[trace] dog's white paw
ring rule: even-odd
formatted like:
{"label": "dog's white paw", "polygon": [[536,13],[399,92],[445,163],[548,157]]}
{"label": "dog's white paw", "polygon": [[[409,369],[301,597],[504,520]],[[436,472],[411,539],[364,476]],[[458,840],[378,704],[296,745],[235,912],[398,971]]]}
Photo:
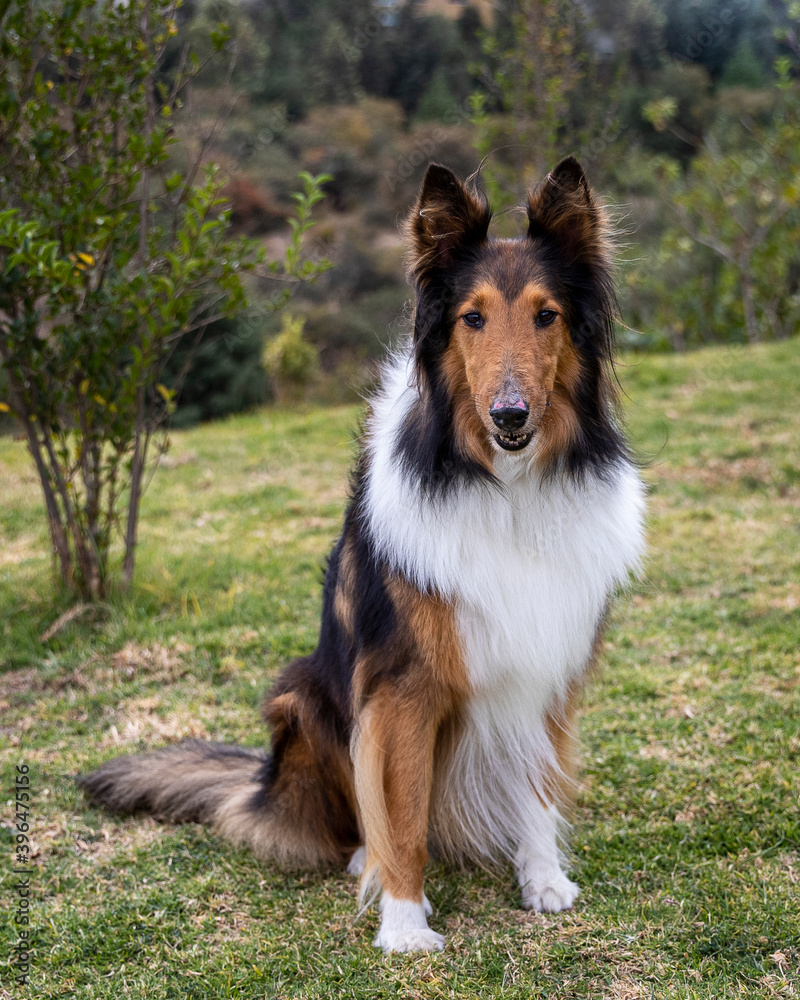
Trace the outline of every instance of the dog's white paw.
{"label": "dog's white paw", "polygon": [[428,928],[427,917],[431,911],[430,904],[424,894],[421,903],[411,900],[398,899],[385,892],[381,901],[381,925],[373,944],[387,952],[426,952],[444,949],[444,936]]}
{"label": "dog's white paw", "polygon": [[560,871],[549,872],[545,875],[535,875],[531,877],[521,885],[522,893],[522,908],[536,910],[540,912],[557,912],[572,908],[579,893],[579,887]]}
{"label": "dog's white paw", "polygon": [[386,953],[395,952],[399,953],[420,952],[430,952],[444,949],[445,937],[429,928],[402,930],[394,930],[381,927],[373,943],[375,947],[381,947]]}
{"label": "dog's white paw", "polygon": [[366,848],[362,845],[354,852],[347,866],[347,871],[350,875],[361,876],[364,870],[366,859]]}

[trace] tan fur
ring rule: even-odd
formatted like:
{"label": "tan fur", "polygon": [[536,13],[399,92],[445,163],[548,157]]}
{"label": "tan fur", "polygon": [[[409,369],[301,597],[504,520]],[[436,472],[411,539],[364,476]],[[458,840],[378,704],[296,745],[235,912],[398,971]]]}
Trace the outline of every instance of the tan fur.
{"label": "tan fur", "polygon": [[267,698],[264,703],[262,714],[264,718],[271,726],[273,730],[278,736],[282,736],[285,730],[301,719],[303,712],[303,701],[296,691],[289,691],[276,696]]}
{"label": "tan fur", "polygon": [[[367,858],[362,881],[362,898],[375,889],[379,883],[396,898],[422,900],[423,868],[427,860],[428,818],[437,735],[444,720],[453,716],[468,687],[452,608],[434,596],[424,595],[396,576],[387,583],[398,613],[403,618],[411,644],[410,665],[397,680],[383,680],[377,690],[371,692],[358,713],[352,747],[356,788],[366,840]],[[357,664],[355,673],[357,702],[363,697],[363,677],[370,673],[368,663]]]}
{"label": "tan fur", "polygon": [[[343,760],[341,751],[332,743],[316,744],[299,737],[293,740],[285,752],[280,773],[271,791],[271,812],[276,818],[273,831],[258,827],[251,842],[257,854],[263,842],[263,857],[274,857],[285,866],[313,867],[343,864],[347,853],[329,822],[330,816],[325,794],[341,796],[352,783],[350,760]],[[245,814],[241,823],[247,823]]]}
{"label": "tan fur", "polygon": [[452,606],[434,594],[423,594],[401,577],[395,576],[388,580],[388,590],[395,606],[407,624],[417,655],[424,686],[443,698],[448,704],[466,696],[469,689],[458,630]]}
{"label": "tan fur", "polygon": [[[443,369],[455,401],[455,420],[458,433],[476,459],[487,461],[487,450],[491,454],[489,440],[496,430],[489,413],[493,400],[509,383],[516,385],[531,409],[530,426],[538,432],[540,440],[539,461],[546,465],[571,442],[578,428],[577,418],[571,403],[580,363],[563,316],[563,308],[548,289],[540,284],[530,283],[511,301],[491,283],[483,282],[459,305],[457,312],[459,318],[472,311],[479,312],[484,319],[483,328],[473,330],[458,318],[444,358]],[[545,309],[556,311],[556,318],[549,326],[537,327],[534,321],[536,314]]]}
{"label": "tan fur", "polygon": [[475,390],[469,379],[463,352],[454,335],[443,357],[442,368],[450,394],[453,400],[453,421],[456,438],[462,452],[491,472],[493,468],[493,452],[484,422],[479,414]]}
{"label": "tan fur", "polygon": [[563,816],[568,816],[573,812],[576,791],[579,759],[578,752],[577,717],[580,694],[580,687],[573,684],[564,703],[550,708],[544,717],[544,724],[547,735],[554,750],[557,767],[543,776],[541,787],[534,790],[543,806],[556,805]]}
{"label": "tan fur", "polygon": [[423,871],[427,858],[428,810],[433,767],[433,754],[436,720],[431,714],[423,711],[418,699],[401,697],[387,687],[372,697],[361,716],[354,748],[356,784],[366,840],[367,856],[362,885],[362,895],[369,891],[377,880],[396,898],[422,900]]}
{"label": "tan fur", "polygon": [[575,439],[579,429],[578,417],[572,405],[572,401],[580,373],[580,360],[570,340],[568,339],[560,345],[553,385],[548,397],[549,404],[539,429],[538,436],[537,463],[544,468],[550,468],[560,455],[564,454]]}

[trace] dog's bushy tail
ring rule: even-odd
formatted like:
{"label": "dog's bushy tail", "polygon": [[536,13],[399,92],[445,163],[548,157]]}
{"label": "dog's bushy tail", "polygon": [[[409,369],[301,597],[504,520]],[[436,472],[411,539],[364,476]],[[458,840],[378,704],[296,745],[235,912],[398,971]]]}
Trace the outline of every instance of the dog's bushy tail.
{"label": "dog's bushy tail", "polygon": [[245,790],[255,794],[259,789],[258,774],[267,759],[262,753],[233,746],[192,740],[152,752],[114,758],[92,773],[78,778],[78,782],[93,802],[115,812],[126,813],[146,811],[161,819],[177,823],[186,822],[214,823],[218,815],[232,798],[238,798]]}
{"label": "dog's bushy tail", "polygon": [[271,794],[270,759],[265,753],[234,746],[193,740],[157,751],[114,758],[92,773],[79,777],[78,782],[93,802],[117,813],[147,812],[160,819],[176,823],[195,822],[210,824],[217,833],[234,843],[249,846],[261,860],[274,860],[287,867],[314,867],[339,861],[340,854],[320,823],[311,830],[301,817],[288,814],[286,809],[276,808]]}

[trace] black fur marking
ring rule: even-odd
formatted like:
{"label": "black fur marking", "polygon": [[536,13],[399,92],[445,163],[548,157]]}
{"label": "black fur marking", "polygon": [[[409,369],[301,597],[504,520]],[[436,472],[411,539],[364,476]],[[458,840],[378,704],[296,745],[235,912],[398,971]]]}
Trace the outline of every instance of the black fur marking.
{"label": "black fur marking", "polygon": [[427,377],[428,388],[425,396],[412,406],[398,437],[396,452],[403,464],[406,474],[418,481],[422,493],[430,498],[445,495],[451,488],[468,483],[479,483],[487,486],[496,484],[496,479],[485,467],[460,451],[454,439],[452,401],[444,385],[444,380],[438,365],[432,365]]}
{"label": "black fur marking", "polygon": [[462,452],[456,442],[453,423],[453,400],[446,386],[442,369],[443,357],[449,343],[458,303],[463,299],[470,284],[470,278],[480,260],[480,250],[472,250],[447,278],[435,277],[422,284],[418,284],[414,334],[415,363],[419,398],[411,407],[397,440],[396,453],[407,475],[418,482],[422,493],[429,497],[444,496],[451,488],[468,483],[496,485],[496,479],[484,466]]}
{"label": "black fur marking", "polygon": [[[536,255],[528,243],[522,240],[508,241],[491,240],[486,244],[476,264],[474,276],[469,286],[473,287],[483,281],[491,283],[510,303],[519,297],[526,285],[534,281],[547,282],[546,269],[542,267]],[[464,298],[469,290],[464,289]]]}
{"label": "black fur marking", "polygon": [[384,562],[377,557],[366,522],[365,498],[366,484],[363,467],[359,473],[350,509],[345,520],[345,525],[349,532],[357,574],[355,625],[357,651],[385,646],[391,639],[396,626],[395,610],[386,588],[387,568]]}

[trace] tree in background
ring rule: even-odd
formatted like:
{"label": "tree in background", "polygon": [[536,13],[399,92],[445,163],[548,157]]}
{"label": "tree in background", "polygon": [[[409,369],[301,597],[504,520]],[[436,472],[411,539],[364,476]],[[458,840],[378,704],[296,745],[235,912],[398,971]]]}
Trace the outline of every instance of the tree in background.
{"label": "tree in background", "polygon": [[373,18],[371,31],[356,36],[362,87],[371,95],[397,100],[408,116],[430,117],[434,107],[438,109],[443,120],[452,119],[453,105],[460,106],[466,111],[466,102],[476,82],[469,67],[480,55],[480,17],[474,9],[466,7],[457,22],[435,15],[420,16],[413,3],[406,3],[381,25]]}
{"label": "tree in background", "polygon": [[571,101],[590,68],[592,56],[585,37],[589,21],[587,9],[571,0],[513,0],[509,7],[506,31],[487,33],[483,49],[487,62],[483,77],[484,89],[475,92],[472,99],[473,121],[477,131],[476,148],[483,157],[492,154],[485,164],[482,174],[492,206],[501,207],[517,202],[522,191],[530,189],[553,167],[567,147],[573,151],[587,138],[572,127]]}
{"label": "tree in background", "polygon": [[372,0],[282,0],[276,3],[248,4],[246,10],[254,31],[269,46],[270,57],[261,74],[258,86],[249,88],[263,100],[284,103],[290,119],[302,118],[315,105],[353,101],[360,94],[360,49],[354,46],[354,40],[364,33],[365,28],[376,23],[376,13]]}
{"label": "tree in background", "polygon": [[216,320],[203,329],[199,342],[194,336],[183,338],[169,358],[161,375],[161,384],[174,391],[177,407],[169,422],[171,428],[185,428],[203,421],[219,419],[270,402],[274,395],[270,380],[262,364],[265,318],[244,314]]}
{"label": "tree in background", "polygon": [[[777,61],[778,80],[773,111],[764,125],[741,114],[723,113],[704,140],[702,150],[684,174],[674,162],[663,166],[673,213],[673,223],[664,232],[659,259],[663,269],[671,269],[674,255],[686,256],[690,281],[675,284],[672,295],[661,299],[671,304],[673,322],[694,340],[729,339],[733,331],[741,331],[748,342],[789,336],[800,321],[800,280],[797,251],[800,234],[800,92],[791,78],[788,58]],[[714,309],[699,309],[694,290],[698,274],[714,273]],[[657,129],[669,129],[674,103],[668,97],[644,109]],[[709,251],[718,259],[718,266],[710,270],[705,262]],[[647,272],[640,277],[645,284],[662,278]]]}
{"label": "tree in background", "polygon": [[[173,407],[173,392],[162,384],[162,370],[177,345],[215,319],[241,310],[246,303],[242,275],[261,262],[251,242],[230,239],[218,177],[197,160],[184,176],[168,170],[172,118],[181,105],[181,95],[200,66],[185,49],[171,79],[158,74],[166,45],[176,30],[174,0],[68,0],[60,5],[42,5],[33,0],[8,0],[0,9],[0,352],[7,396],[2,406],[20,422],[44,492],[55,561],[62,581],[88,599],[100,599],[109,591],[112,542],[122,536],[122,582],[130,584],[134,570],[139,507],[149,457],[165,448],[164,420]],[[321,181],[307,176],[286,260],[266,265],[275,277],[309,277],[318,267],[302,257],[302,243]],[[225,32],[215,31],[213,48],[224,50]]]}
{"label": "tree in background", "polygon": [[719,79],[743,39],[747,38],[753,54],[767,72],[778,54],[773,31],[776,17],[781,17],[782,0],[728,0],[724,4],[717,0],[660,0],[659,6],[664,13],[664,45],[666,52],[671,58],[703,66],[714,81]]}
{"label": "tree in background", "polygon": [[[272,60],[269,44],[262,31],[257,30],[253,22],[251,5],[240,4],[235,0],[191,0],[178,9],[176,20],[179,31],[167,42],[161,63],[162,73],[170,73],[178,68],[187,44],[203,66],[201,78],[202,86],[222,88],[229,82],[241,93],[248,95],[256,93],[263,87],[265,77]],[[235,62],[215,57],[220,24],[225,26],[225,33],[236,52]]]}

